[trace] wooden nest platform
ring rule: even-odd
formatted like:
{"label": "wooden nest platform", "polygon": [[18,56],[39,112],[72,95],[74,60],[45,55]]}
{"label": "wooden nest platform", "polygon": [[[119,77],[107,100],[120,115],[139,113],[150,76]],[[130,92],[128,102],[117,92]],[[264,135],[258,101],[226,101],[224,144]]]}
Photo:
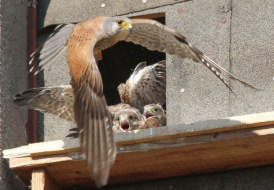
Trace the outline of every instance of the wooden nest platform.
{"label": "wooden nest platform", "polygon": [[[136,182],[155,179],[193,174],[197,174],[271,164],[274,164],[274,112],[267,112],[255,114],[239,116],[215,120],[204,121],[195,123],[141,130],[136,133],[126,133],[116,134],[115,138],[118,146],[118,152],[116,160],[111,170],[109,181],[110,185]],[[63,140],[37,143],[6,150],[4,152],[4,158],[9,159],[9,166],[25,183],[32,186],[32,190],[55,190],[74,186],[87,187],[93,187],[94,185],[85,166],[84,156],[79,151],[79,146],[78,139],[74,139],[74,143],[70,143]]]}

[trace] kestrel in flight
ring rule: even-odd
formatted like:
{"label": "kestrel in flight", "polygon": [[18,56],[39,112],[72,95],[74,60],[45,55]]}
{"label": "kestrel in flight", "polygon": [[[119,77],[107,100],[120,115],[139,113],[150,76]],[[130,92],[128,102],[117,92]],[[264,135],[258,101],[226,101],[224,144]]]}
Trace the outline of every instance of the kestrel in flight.
{"label": "kestrel in flight", "polygon": [[121,100],[121,102],[129,104],[137,108],[142,111],[144,106],[148,104],[157,103],[164,105],[166,104],[166,61],[164,60],[159,62],[152,65],[146,66],[146,62],[142,62],[138,64],[129,78],[126,82],[119,85],[118,90]]}
{"label": "kestrel in flight", "polygon": [[[156,21],[147,19],[129,19],[125,17],[98,17],[76,24],[63,24],[58,26],[55,31],[43,45],[37,51],[33,53],[32,58],[29,64],[33,67],[30,71],[39,72],[46,65],[53,62],[56,57],[65,51],[71,76],[71,82],[75,99],[73,108],[75,115],[75,120],[80,132],[80,142],[83,153],[86,155],[86,162],[92,177],[97,187],[101,187],[107,184],[109,171],[115,159],[116,153],[116,148],[113,137],[111,113],[109,113],[103,92],[103,85],[101,76],[94,56],[97,52],[112,46],[122,40],[135,43],[145,47],[150,50],[155,50],[178,56],[182,58],[188,58],[203,64],[212,72],[230,89],[231,89],[224,76],[239,81],[245,85],[254,87],[241,80],[218,65],[199,50],[190,44],[185,37],[180,34]],[[37,64],[33,64],[33,60],[37,60]]]}

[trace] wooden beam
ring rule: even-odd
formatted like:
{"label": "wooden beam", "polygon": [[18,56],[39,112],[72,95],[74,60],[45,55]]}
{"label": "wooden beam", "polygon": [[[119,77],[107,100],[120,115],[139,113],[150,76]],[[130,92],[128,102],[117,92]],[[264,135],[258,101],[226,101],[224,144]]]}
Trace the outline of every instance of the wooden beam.
{"label": "wooden beam", "polygon": [[33,169],[32,174],[31,185],[31,189],[34,190],[61,190],[56,184],[52,178],[49,175],[46,170],[47,169],[40,168],[36,168],[38,169]]}
{"label": "wooden beam", "polygon": [[[239,131],[234,131],[240,129],[247,129],[254,130],[251,128],[256,127],[265,126],[274,124],[274,112],[265,112],[263,113],[251,114],[240,116],[236,116],[220,119],[204,121],[188,124],[182,124],[174,126],[161,127],[148,129],[143,129],[137,132],[127,133],[121,133],[115,134],[115,140],[117,145],[123,148],[124,146],[128,147],[131,143],[134,146],[143,143],[148,143],[163,140],[171,140],[191,136],[195,136],[198,141],[200,135],[207,134],[216,135],[213,133],[231,132],[231,135],[239,135]],[[55,141],[45,142],[31,144],[12,149],[4,150],[3,155],[4,158],[15,158],[31,156],[35,156],[50,155],[73,152],[79,151],[79,145],[78,140],[74,147],[66,147],[64,141],[60,140]],[[257,133],[261,132],[261,128],[255,129]],[[151,145],[149,148],[153,146]]]}
{"label": "wooden beam", "polygon": [[[168,177],[219,171],[240,168],[259,166],[269,164],[274,164],[274,112],[266,112],[268,113],[253,114],[228,118],[167,127],[162,127],[151,129],[145,129],[135,133],[124,133],[115,135],[118,151],[117,158],[111,170],[110,175],[109,184],[117,184],[164,178]],[[33,170],[44,168],[46,170],[35,177],[50,176],[53,180],[55,184],[60,184],[61,189],[75,185],[83,187],[93,187],[94,185],[89,175],[88,170],[85,165],[85,158],[79,151],[79,143],[72,147],[66,148],[66,143],[60,140],[32,144],[4,151],[4,157],[9,159],[10,168],[27,184],[34,183],[30,179],[34,175]]]}
{"label": "wooden beam", "polygon": [[[172,139],[125,145],[118,146],[119,153],[110,174],[109,184],[117,184],[142,181],[182,175],[195,174],[232,169],[250,167],[270,164],[274,164],[274,125],[261,127],[240,129],[236,131],[220,132],[212,134],[203,134],[195,136],[189,136]],[[76,184],[82,187],[91,187],[94,185],[91,180],[86,167],[83,155],[79,152],[63,153],[61,150],[60,154],[36,156],[32,156],[17,158],[11,158],[9,163],[11,168],[25,183],[29,183],[28,174],[34,168],[45,168],[53,179],[64,188],[69,187]],[[47,146],[45,141],[44,145],[39,145]]]}

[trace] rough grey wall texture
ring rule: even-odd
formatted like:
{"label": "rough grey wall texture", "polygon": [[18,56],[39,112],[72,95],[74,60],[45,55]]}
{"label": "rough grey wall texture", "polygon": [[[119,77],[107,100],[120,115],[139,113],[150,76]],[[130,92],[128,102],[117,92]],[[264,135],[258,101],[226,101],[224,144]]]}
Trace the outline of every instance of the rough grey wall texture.
{"label": "rough grey wall texture", "polygon": [[141,11],[148,9],[159,7],[166,5],[170,5],[179,3],[188,0],[132,0],[134,1],[122,0],[109,1],[101,0],[72,0],[68,1],[48,0],[44,0],[39,4],[44,8],[40,12],[40,26],[46,26],[51,24],[73,22],[77,22],[89,19],[96,16],[105,16],[124,15]]}
{"label": "rough grey wall texture", "polygon": [[26,28],[27,6],[26,1],[20,0],[1,0],[1,14],[0,12],[1,20],[1,40],[0,44],[1,50],[0,73],[0,92],[1,96],[0,103],[0,149],[1,153],[0,162],[1,162],[0,169],[0,190],[15,190],[24,189],[24,185],[20,182],[14,174],[9,170],[7,161],[2,159],[2,150],[19,146],[26,144],[26,139],[25,126],[27,115],[25,110],[20,109],[13,104],[12,100],[12,96],[19,91],[25,89],[27,86],[27,77],[25,64],[26,52]]}
{"label": "rough grey wall texture", "polygon": [[[167,96],[168,124],[184,123],[188,123],[201,120],[214,119],[228,116],[229,94],[228,89],[213,75],[205,67],[190,60],[185,60],[172,56],[168,56],[167,77]],[[230,17],[230,12],[226,12],[225,9],[228,1],[216,0],[207,1],[207,3],[203,3],[200,0],[183,3],[170,9],[167,13],[167,25],[182,33],[197,47],[222,66],[227,69],[229,68],[229,39]],[[223,18],[227,20],[227,23],[222,23]]]}
{"label": "rough grey wall texture", "polygon": [[239,85],[234,87],[239,93],[241,95],[236,98],[231,98],[230,112],[234,114],[270,111],[274,109],[274,98],[273,94],[274,88],[274,1],[268,0],[263,2],[255,0],[244,0],[242,1],[233,1],[232,8],[231,38],[230,57],[232,65],[231,66],[231,71],[261,88],[265,89],[265,91],[254,93],[251,89],[246,89]]}
{"label": "rough grey wall texture", "polygon": [[184,177],[180,177],[168,179],[159,180],[148,182],[144,182],[136,184],[130,184],[113,187],[103,188],[106,190],[272,190],[274,187],[274,179],[273,181],[274,173],[274,166],[266,166],[257,168],[245,169],[213,174],[203,175]]}

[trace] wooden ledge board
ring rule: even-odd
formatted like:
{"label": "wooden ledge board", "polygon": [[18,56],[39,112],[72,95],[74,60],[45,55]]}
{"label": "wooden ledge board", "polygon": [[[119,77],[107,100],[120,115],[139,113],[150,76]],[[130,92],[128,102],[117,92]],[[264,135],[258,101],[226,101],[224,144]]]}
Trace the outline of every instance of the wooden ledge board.
{"label": "wooden ledge board", "polygon": [[[119,152],[115,163],[111,171],[109,183],[114,184],[127,183],[182,175],[193,174],[256,166],[270,164],[274,164],[274,124],[270,120],[266,120],[258,122],[258,127],[253,123],[246,121],[248,124],[235,130],[231,125],[230,130],[226,130],[212,133],[189,135],[175,135],[176,138],[161,138],[148,141],[144,140],[128,144],[122,143],[117,145]],[[6,158],[10,157],[9,161],[10,167],[22,180],[28,184],[30,183],[31,174],[34,168],[44,168],[59,187],[69,187],[75,185],[86,187],[94,186],[89,177],[82,155],[78,152],[79,148],[72,150],[65,150],[63,141],[54,141],[27,145],[33,149],[23,153],[28,148],[24,147],[3,151]],[[48,150],[49,155],[41,154],[43,149]],[[16,158],[16,151],[20,152]],[[255,120],[260,121],[258,116]]]}
{"label": "wooden ledge board", "polygon": [[[118,146],[133,144],[146,143],[162,140],[175,139],[182,137],[193,136],[204,134],[211,134],[219,132],[232,131],[239,129],[249,128],[270,125],[274,124],[274,111],[272,112],[268,112],[252,114],[247,115],[230,117],[222,119],[210,120],[203,121],[187,124],[183,124],[172,126],[162,127],[147,129],[143,129],[137,132],[121,133],[115,134],[115,140]],[[72,152],[79,151],[79,143],[77,138],[73,146],[66,146],[66,142],[60,140],[54,141],[29,144],[24,146],[21,146],[17,148],[9,149],[3,151],[4,158],[13,158],[29,156],[49,155],[54,154]]]}

